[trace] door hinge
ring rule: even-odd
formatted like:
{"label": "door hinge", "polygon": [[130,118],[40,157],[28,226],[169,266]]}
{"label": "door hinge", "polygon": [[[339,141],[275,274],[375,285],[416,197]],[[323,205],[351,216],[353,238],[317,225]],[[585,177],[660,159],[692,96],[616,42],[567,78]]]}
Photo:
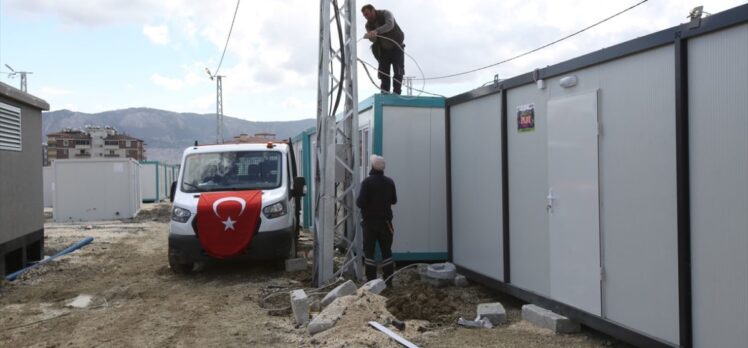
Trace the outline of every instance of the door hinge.
{"label": "door hinge", "polygon": [[602,134],[602,125],[599,121],[597,124],[597,136],[601,136]]}
{"label": "door hinge", "polygon": [[606,272],[604,267],[600,267],[600,281],[603,282],[606,280]]}

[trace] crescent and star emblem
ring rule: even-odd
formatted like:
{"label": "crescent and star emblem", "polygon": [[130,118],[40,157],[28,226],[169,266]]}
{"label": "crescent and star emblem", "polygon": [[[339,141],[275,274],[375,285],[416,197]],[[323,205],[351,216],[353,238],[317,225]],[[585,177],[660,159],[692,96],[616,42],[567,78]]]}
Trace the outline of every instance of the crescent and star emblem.
{"label": "crescent and star emblem", "polygon": [[[237,197],[225,197],[217,200],[213,204],[213,210],[215,214],[218,218],[222,218],[221,217],[218,212],[218,207],[223,203],[229,201],[233,201],[237,202],[241,205],[241,209],[238,216],[241,216],[246,207],[246,202],[244,199]],[[224,231],[231,229],[231,230],[235,230],[234,225],[236,222],[236,220],[232,220],[230,216],[225,220],[221,222],[225,225]]]}

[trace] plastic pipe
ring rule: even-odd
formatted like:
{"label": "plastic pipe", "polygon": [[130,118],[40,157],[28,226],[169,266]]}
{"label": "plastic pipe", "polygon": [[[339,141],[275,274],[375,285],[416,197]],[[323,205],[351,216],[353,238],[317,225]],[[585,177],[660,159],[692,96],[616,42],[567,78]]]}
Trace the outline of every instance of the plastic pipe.
{"label": "plastic pipe", "polygon": [[52,261],[61,256],[65,255],[82,247],[86,245],[91,243],[94,239],[93,237],[86,237],[86,238],[72,245],[52,256],[48,258],[42,260],[32,265],[10,274],[4,278],[8,281],[12,281],[27,271],[41,265]]}

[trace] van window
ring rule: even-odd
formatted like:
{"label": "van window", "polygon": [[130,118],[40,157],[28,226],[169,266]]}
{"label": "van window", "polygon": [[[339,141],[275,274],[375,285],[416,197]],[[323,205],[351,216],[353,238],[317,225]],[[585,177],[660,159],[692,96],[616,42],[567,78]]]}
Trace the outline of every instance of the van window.
{"label": "van window", "polygon": [[282,154],[277,151],[237,151],[233,152],[205,153],[188,155],[185,161],[185,169],[181,186],[181,191],[189,193],[215,191],[256,190],[273,189],[281,186],[282,180]]}

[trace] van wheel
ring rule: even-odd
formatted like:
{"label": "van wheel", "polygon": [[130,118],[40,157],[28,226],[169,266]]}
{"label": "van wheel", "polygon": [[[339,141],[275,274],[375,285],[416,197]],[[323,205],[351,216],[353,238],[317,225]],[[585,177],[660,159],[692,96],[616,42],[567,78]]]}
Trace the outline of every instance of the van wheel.
{"label": "van wheel", "polygon": [[179,263],[176,259],[176,258],[171,255],[169,255],[169,265],[173,273],[178,274],[187,274],[191,273],[194,267],[194,263],[190,262],[191,263]]}

